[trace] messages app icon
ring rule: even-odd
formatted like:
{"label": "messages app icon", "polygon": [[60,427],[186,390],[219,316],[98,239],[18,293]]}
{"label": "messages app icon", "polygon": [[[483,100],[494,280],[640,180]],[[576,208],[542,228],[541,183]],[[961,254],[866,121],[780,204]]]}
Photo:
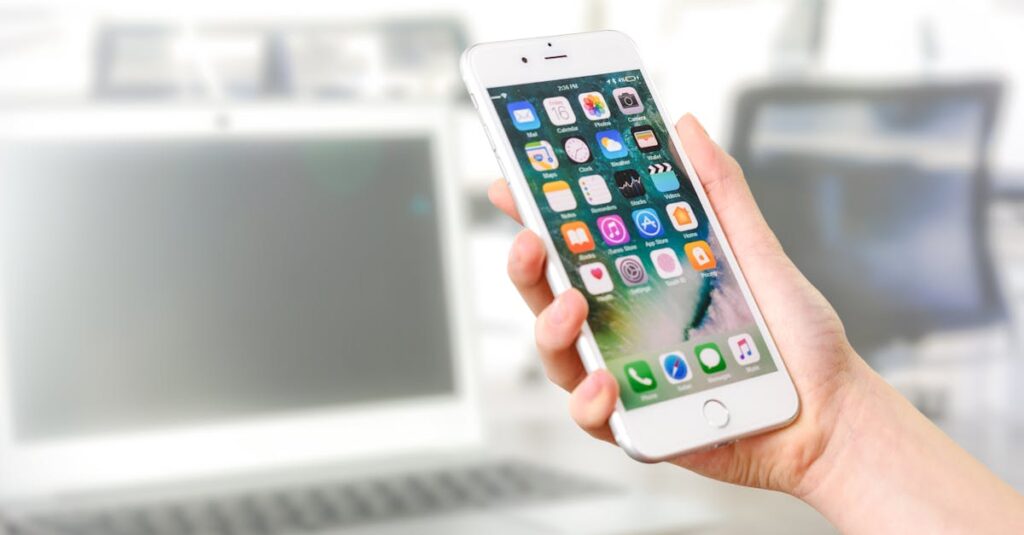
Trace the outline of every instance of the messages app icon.
{"label": "messages app icon", "polygon": [[520,131],[527,131],[539,128],[541,125],[539,117],[533,105],[527,101],[516,101],[507,104],[507,109],[515,127]]}

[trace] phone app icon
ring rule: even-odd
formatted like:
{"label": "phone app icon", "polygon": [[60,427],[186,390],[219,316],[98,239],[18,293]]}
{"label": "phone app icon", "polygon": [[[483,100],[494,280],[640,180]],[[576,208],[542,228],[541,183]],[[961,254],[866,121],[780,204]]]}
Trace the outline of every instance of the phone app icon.
{"label": "phone app icon", "polygon": [[615,264],[620,277],[627,286],[636,286],[648,282],[648,276],[646,271],[639,256],[635,255],[629,255],[617,259]]}
{"label": "phone app icon", "polygon": [[728,338],[728,344],[737,363],[746,366],[758,362],[761,357],[752,337],[747,332]]}
{"label": "phone app icon", "polygon": [[592,160],[592,154],[590,149],[586,142],[581,137],[573,136],[563,139],[563,147],[567,157],[572,161],[578,164],[583,164]]}
{"label": "phone app icon", "polygon": [[678,352],[671,352],[661,355],[659,359],[664,373],[669,383],[676,384],[682,383],[691,380],[693,376],[691,370],[682,353]]}
{"label": "phone app icon", "polygon": [[618,191],[626,198],[632,198],[644,195],[646,191],[638,172],[630,168],[625,170],[614,172],[614,178]]}
{"label": "phone app icon", "polygon": [[718,346],[714,343],[705,343],[695,347],[694,352],[701,368],[707,374],[717,373],[726,370],[726,363]]}
{"label": "phone app icon", "polygon": [[652,262],[659,277],[666,280],[681,277],[683,274],[683,269],[676,253],[672,248],[662,248],[656,249],[650,252],[650,257]]}
{"label": "phone app icon", "polygon": [[571,253],[578,254],[593,250],[595,247],[595,243],[586,223],[579,221],[564,223],[560,228],[563,239]]}
{"label": "phone app icon", "polygon": [[599,262],[595,262],[580,266],[579,272],[588,293],[595,295],[604,294],[613,291],[614,287],[610,274],[605,266]]}
{"label": "phone app icon", "polygon": [[616,159],[625,157],[629,154],[621,135],[617,130],[605,130],[596,133],[595,137],[598,145],[603,155],[607,159]]}
{"label": "phone app icon", "polygon": [[684,251],[688,258],[692,267],[697,271],[704,271],[716,268],[717,262],[710,248],[709,244],[706,241],[701,240],[688,243],[684,246]]}
{"label": "phone app icon", "polygon": [[670,203],[666,207],[666,212],[675,229],[679,231],[687,231],[695,229],[699,226],[693,210],[689,203],[685,202]]}
{"label": "phone app icon", "polygon": [[606,102],[603,96],[600,92],[590,92],[578,94],[578,99],[583,110],[587,118],[593,121],[605,119],[610,117],[610,111]]}
{"label": "phone app icon", "polygon": [[576,121],[576,117],[567,98],[559,96],[560,97],[552,97],[544,99],[542,103],[552,124],[559,126],[571,124]]}
{"label": "phone app icon", "polygon": [[528,158],[534,170],[539,171],[550,171],[558,168],[559,164],[552,147],[548,142],[543,140],[528,143],[524,146]]}
{"label": "phone app icon", "polygon": [[631,127],[631,132],[638,148],[643,152],[653,152],[659,150],[661,146],[657,137],[653,129],[649,126],[645,125]]}
{"label": "phone app icon", "polygon": [[651,369],[647,362],[642,360],[638,360],[629,363],[625,365],[624,370],[629,384],[632,390],[636,393],[648,392],[657,388],[657,382]]}
{"label": "phone app icon", "polygon": [[680,189],[680,182],[671,164],[667,163],[656,163],[648,166],[648,172],[655,187],[660,192],[668,192]]}
{"label": "phone app icon", "polygon": [[630,236],[623,220],[620,215],[611,215],[605,216],[597,218],[597,224],[605,244],[609,246],[621,245],[630,241]]}
{"label": "phone app icon", "polygon": [[543,192],[551,209],[556,212],[561,212],[576,209],[577,203],[568,182],[559,180],[545,183],[542,187]]}
{"label": "phone app icon", "polygon": [[516,129],[520,131],[527,131],[536,129],[541,126],[540,120],[534,107],[529,101],[516,101],[507,104],[507,109],[510,116]]}
{"label": "phone app icon", "polygon": [[642,113],[644,110],[644,105],[637,91],[632,86],[613,89],[613,97],[622,113],[629,115]]}
{"label": "phone app icon", "polygon": [[589,205],[599,205],[611,202],[612,198],[611,192],[607,184],[601,175],[589,175],[579,178],[579,184],[580,188],[585,198]]}
{"label": "phone app icon", "polygon": [[652,208],[643,208],[632,211],[631,217],[638,232],[643,238],[648,239],[656,238],[664,234],[664,230],[656,211]]}

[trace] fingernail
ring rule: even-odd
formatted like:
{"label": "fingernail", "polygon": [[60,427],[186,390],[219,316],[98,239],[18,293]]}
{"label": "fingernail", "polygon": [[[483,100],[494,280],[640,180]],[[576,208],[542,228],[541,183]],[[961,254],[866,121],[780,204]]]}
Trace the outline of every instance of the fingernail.
{"label": "fingernail", "polygon": [[560,324],[565,322],[569,314],[569,308],[565,294],[563,294],[556,299],[551,308],[548,314],[548,320],[553,324]]}
{"label": "fingernail", "polygon": [[589,374],[578,387],[576,392],[579,399],[586,402],[593,401],[601,391],[602,381],[598,374]]}

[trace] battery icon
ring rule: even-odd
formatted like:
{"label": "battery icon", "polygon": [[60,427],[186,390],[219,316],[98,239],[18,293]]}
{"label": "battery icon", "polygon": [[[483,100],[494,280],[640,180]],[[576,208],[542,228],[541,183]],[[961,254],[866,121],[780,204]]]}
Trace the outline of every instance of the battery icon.
{"label": "battery icon", "polygon": [[634,82],[638,80],[638,76],[632,75],[628,75],[630,76],[625,76],[623,79],[624,82]]}

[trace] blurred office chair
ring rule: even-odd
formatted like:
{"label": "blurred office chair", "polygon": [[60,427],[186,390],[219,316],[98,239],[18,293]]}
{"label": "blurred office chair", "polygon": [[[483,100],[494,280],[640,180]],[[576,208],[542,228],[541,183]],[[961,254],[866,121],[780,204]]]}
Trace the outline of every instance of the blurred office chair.
{"label": "blurred office chair", "polygon": [[1005,308],[993,269],[986,222],[989,182],[986,161],[1001,85],[993,80],[950,83],[885,84],[868,86],[796,84],[770,85],[748,88],[738,98],[731,148],[744,170],[763,213],[794,262],[825,295],[843,318],[850,341],[867,357],[895,342],[910,342],[934,331],[990,325],[1005,318]]}

